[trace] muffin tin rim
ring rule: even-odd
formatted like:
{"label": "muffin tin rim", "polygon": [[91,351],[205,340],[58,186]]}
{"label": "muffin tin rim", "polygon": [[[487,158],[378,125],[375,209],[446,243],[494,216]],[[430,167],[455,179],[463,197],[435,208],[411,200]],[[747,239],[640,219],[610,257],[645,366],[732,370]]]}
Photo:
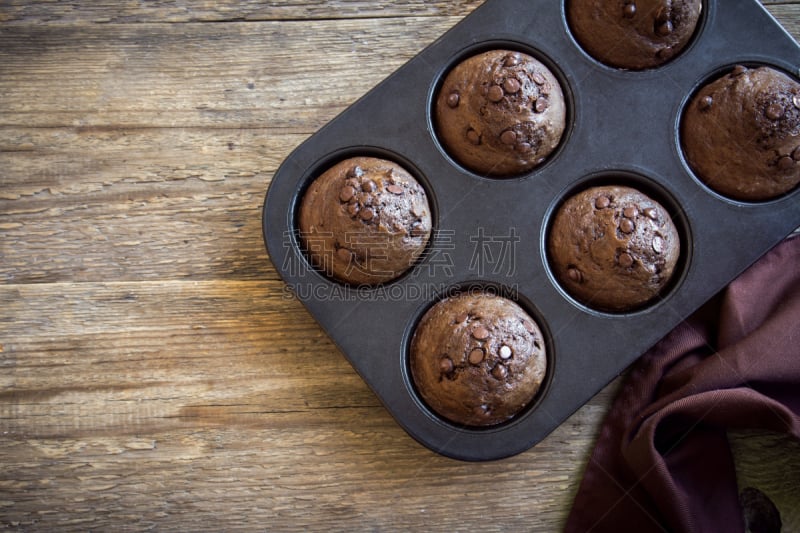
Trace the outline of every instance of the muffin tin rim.
{"label": "muffin tin rim", "polygon": [[[437,196],[432,194],[433,188],[427,177],[412,160],[393,150],[380,146],[352,145],[341,147],[318,158],[302,173],[298,180],[298,185],[290,201],[289,217],[291,228],[289,235],[290,244],[304,263],[306,272],[312,272],[320,279],[334,285],[357,289],[359,294],[364,292],[373,293],[404,280],[428,260],[429,252],[435,245],[436,235],[439,219],[439,208]],[[397,276],[384,282],[372,284],[364,283],[351,283],[337,278],[314,265],[310,257],[310,253],[302,243],[299,222],[300,205],[312,183],[333,166],[356,157],[374,158],[381,159],[399,165],[417,181],[425,192],[431,214],[431,234],[420,256],[404,271]]]}
{"label": "muffin tin rim", "polygon": [[692,49],[700,40],[713,20],[717,3],[712,0],[701,0],[701,11],[695,28],[692,35],[687,43],[678,53],[661,64],[640,69],[636,69],[612,66],[597,59],[583,46],[577,38],[569,22],[567,11],[567,5],[571,0],[560,0],[562,22],[566,33],[572,43],[585,59],[599,67],[610,72],[629,73],[641,75],[667,69],[675,63],[679,62],[681,58],[689,55]]}
{"label": "muffin tin rim", "polygon": [[[543,172],[557,160],[568,144],[575,126],[576,110],[576,100],[574,90],[565,71],[544,51],[533,42],[527,43],[520,40],[518,35],[497,35],[490,38],[478,39],[461,47],[456,51],[450,53],[447,62],[437,69],[429,81],[425,109],[427,130],[435,147],[449,164],[462,173],[476,179],[490,181],[504,181],[532,179]],[[558,81],[565,102],[565,120],[564,129],[557,145],[553,151],[545,157],[544,161],[530,169],[516,174],[500,175],[483,174],[473,170],[462,164],[455,157],[451,155],[439,138],[435,116],[436,102],[437,98],[446,78],[452,70],[462,62],[472,57],[496,50],[500,50],[527,54],[543,64]]]}
{"label": "muffin tin rim", "polygon": [[[539,240],[539,248],[544,270],[550,282],[560,295],[579,311],[596,317],[615,319],[651,314],[663,306],[668,305],[673,295],[677,293],[692,269],[694,243],[692,222],[682,204],[668,187],[643,171],[630,165],[619,165],[615,168],[599,170],[587,173],[571,182],[551,199],[542,222]],[[594,307],[577,299],[566,289],[554,272],[549,251],[549,237],[554,219],[560,208],[568,199],[581,192],[597,186],[625,186],[634,189],[656,201],[666,210],[678,233],[680,254],[672,275],[662,290],[647,302],[628,310],[610,311]]]}
{"label": "muffin tin rim", "polygon": [[[549,324],[537,306],[521,290],[513,289],[496,282],[476,279],[457,281],[449,285],[445,294],[439,295],[434,299],[419,303],[407,318],[403,333],[400,351],[400,366],[403,384],[409,396],[417,407],[429,419],[439,426],[465,434],[476,435],[503,432],[524,422],[548,396],[556,370],[557,363],[556,344]],[[499,423],[486,426],[475,426],[456,423],[439,414],[425,402],[414,381],[411,369],[411,350],[416,331],[427,312],[439,303],[447,299],[465,293],[470,294],[473,292],[488,293],[511,301],[521,307],[526,314],[533,320],[542,334],[542,341],[544,345],[546,366],[545,373],[539,388],[529,403],[509,419]]]}
{"label": "muffin tin rim", "polygon": [[705,193],[721,202],[746,209],[754,209],[772,206],[788,201],[793,196],[800,193],[800,183],[788,191],[775,197],[759,200],[746,200],[733,198],[715,190],[703,181],[687,160],[685,153],[682,130],[683,119],[693,99],[705,86],[718,80],[725,76],[738,65],[751,69],[762,67],[768,67],[784,74],[796,82],[800,84],[800,67],[796,67],[796,72],[791,72],[787,63],[770,58],[768,61],[763,58],[753,59],[756,55],[745,56],[740,60],[721,63],[707,70],[702,77],[696,78],[690,90],[684,94],[673,122],[673,136],[678,158],[684,171]]}

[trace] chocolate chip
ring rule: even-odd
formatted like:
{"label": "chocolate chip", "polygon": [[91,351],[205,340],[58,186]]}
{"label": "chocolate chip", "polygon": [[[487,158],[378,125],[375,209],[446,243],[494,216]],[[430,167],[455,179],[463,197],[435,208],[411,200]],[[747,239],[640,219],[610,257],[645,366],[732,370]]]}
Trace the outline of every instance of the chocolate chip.
{"label": "chocolate chip", "polygon": [[520,61],[517,55],[510,54],[505,57],[504,64],[505,67],[512,67],[518,65]]}
{"label": "chocolate chip", "polygon": [[479,145],[481,142],[480,134],[475,130],[471,128],[467,131],[466,135],[468,140],[468,141],[474,145]]}
{"label": "chocolate chip", "polygon": [[522,152],[527,152],[531,151],[533,147],[530,143],[523,141],[516,144],[515,148],[516,150]]}
{"label": "chocolate chip", "polygon": [[582,283],[584,279],[583,273],[578,269],[573,267],[568,269],[567,274],[570,279],[574,282],[578,283]]}
{"label": "chocolate chip", "polygon": [[360,212],[360,218],[365,221],[369,221],[373,219],[375,215],[375,213],[373,209],[369,207],[367,207]]}
{"label": "chocolate chip", "polygon": [[747,68],[742,65],[736,65],[732,71],[731,70],[731,75],[732,77],[736,77],[740,76],[746,72]]}
{"label": "chocolate chip", "polygon": [[638,211],[636,207],[631,206],[627,207],[623,210],[623,215],[628,218],[633,219],[638,215]]}
{"label": "chocolate chip", "polygon": [[399,195],[403,193],[403,188],[398,185],[392,184],[386,187],[387,191],[393,194],[398,195]]}
{"label": "chocolate chip", "polygon": [[675,52],[672,47],[667,46],[661,49],[657,52],[657,57],[665,61],[670,59],[674,56]]}
{"label": "chocolate chip", "polygon": [[510,358],[513,354],[513,353],[512,349],[508,346],[506,345],[502,345],[499,350],[499,355],[502,359],[506,360]]}
{"label": "chocolate chip", "polygon": [[636,7],[635,3],[631,2],[631,3],[626,4],[623,9],[623,15],[627,18],[632,18],[636,13]]}
{"label": "chocolate chip", "polygon": [[539,97],[535,102],[534,107],[534,111],[537,113],[542,113],[548,108],[549,104],[547,99],[543,97]]}
{"label": "chocolate chip", "polygon": [[501,142],[507,145],[512,145],[516,142],[517,134],[512,130],[506,130],[501,134],[500,138]]}
{"label": "chocolate chip", "polygon": [[355,166],[347,171],[347,177],[354,178],[358,178],[362,176],[363,175],[363,171],[360,166]]}
{"label": "chocolate chip", "polygon": [[336,256],[340,261],[348,263],[352,260],[352,252],[345,248],[339,248],[336,252]]}
{"label": "chocolate chip", "polygon": [[440,371],[444,374],[448,374],[454,371],[455,365],[450,357],[445,356],[440,359],[439,365]]}
{"label": "chocolate chip", "polygon": [[712,107],[713,103],[713,98],[710,96],[704,96],[699,102],[699,109],[702,111],[706,111]]}
{"label": "chocolate chip", "polygon": [[595,199],[595,207],[598,209],[604,209],[608,207],[609,206],[611,202],[609,198],[605,196],[601,196]]}
{"label": "chocolate chip", "polygon": [[658,254],[662,253],[664,248],[664,242],[662,238],[658,236],[655,236],[652,242],[652,247],[654,251]]}
{"label": "chocolate chip", "polygon": [[361,187],[362,191],[367,192],[371,192],[375,191],[377,187],[374,181],[368,179],[364,181],[361,185]]}
{"label": "chocolate chip", "polygon": [[460,100],[460,96],[458,92],[454,91],[448,96],[447,101],[447,105],[451,108],[456,108],[459,104]]}
{"label": "chocolate chip", "polygon": [[628,234],[633,232],[635,228],[634,222],[626,218],[620,221],[619,227],[622,232]]}
{"label": "chocolate chip", "polygon": [[800,146],[799,146],[795,148],[791,155],[794,161],[800,161]]}
{"label": "chocolate chip", "polygon": [[503,89],[498,85],[494,85],[488,90],[487,97],[491,102],[497,103],[502,100],[504,96]]}
{"label": "chocolate chip", "polygon": [[790,156],[782,156],[778,161],[778,168],[785,171],[793,168],[795,164],[795,160]]}
{"label": "chocolate chip", "polygon": [[784,116],[784,112],[783,107],[778,103],[772,103],[767,107],[765,111],[765,115],[771,120],[777,120]]}
{"label": "chocolate chip", "polygon": [[470,351],[468,358],[470,364],[475,365],[479,365],[484,359],[485,354],[482,348],[475,348]]}
{"label": "chocolate chip", "polygon": [[666,36],[672,33],[674,29],[673,25],[671,21],[667,20],[658,26],[657,33],[661,36]]}
{"label": "chocolate chip", "polygon": [[552,89],[552,86],[548,83],[546,82],[541,86],[540,91],[541,94],[546,96],[550,94]]}
{"label": "chocolate chip", "polygon": [[515,78],[507,78],[503,84],[503,88],[506,93],[513,94],[517,93],[521,87],[520,82]]}
{"label": "chocolate chip", "polygon": [[535,83],[540,86],[544,84],[546,80],[543,75],[537,72],[534,72],[531,76],[531,78],[534,82]]}
{"label": "chocolate chip", "polygon": [[469,317],[468,313],[465,312],[460,314],[455,318],[455,323],[458,324],[463,323],[467,321]]}
{"label": "chocolate chip", "polygon": [[361,192],[357,194],[357,200],[361,207],[372,205],[373,201],[373,196],[369,193],[365,192]]}
{"label": "chocolate chip", "polygon": [[633,257],[627,253],[621,253],[618,259],[618,264],[624,268],[628,268],[632,266],[634,261]]}
{"label": "chocolate chip", "polygon": [[498,364],[492,369],[491,373],[493,377],[499,380],[502,380],[506,378],[508,374],[508,372],[505,366]]}
{"label": "chocolate chip", "polygon": [[351,203],[350,205],[349,203],[347,210],[349,214],[353,217],[356,216],[359,211],[360,207],[357,203]]}
{"label": "chocolate chip", "polygon": [[342,202],[348,202],[354,197],[356,192],[354,188],[346,184],[340,191],[339,198]]}
{"label": "chocolate chip", "polygon": [[656,209],[651,207],[644,209],[644,212],[645,216],[646,216],[652,220],[656,221],[658,217],[658,214]]}
{"label": "chocolate chip", "polygon": [[472,331],[472,335],[475,339],[480,340],[487,340],[490,334],[488,330],[483,326],[476,326]]}

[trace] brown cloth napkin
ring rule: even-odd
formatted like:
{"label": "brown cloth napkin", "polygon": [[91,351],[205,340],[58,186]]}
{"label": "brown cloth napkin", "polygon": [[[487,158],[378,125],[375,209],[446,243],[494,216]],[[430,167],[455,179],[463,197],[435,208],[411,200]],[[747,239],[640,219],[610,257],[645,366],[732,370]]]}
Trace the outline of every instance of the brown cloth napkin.
{"label": "brown cloth napkin", "polygon": [[734,464],[725,432],[731,428],[758,428],[787,433],[800,440],[800,237],[792,237],[778,245],[644,355],[632,367],[603,424],[565,528],[568,533],[613,531],[742,532],[746,529],[739,501]]}

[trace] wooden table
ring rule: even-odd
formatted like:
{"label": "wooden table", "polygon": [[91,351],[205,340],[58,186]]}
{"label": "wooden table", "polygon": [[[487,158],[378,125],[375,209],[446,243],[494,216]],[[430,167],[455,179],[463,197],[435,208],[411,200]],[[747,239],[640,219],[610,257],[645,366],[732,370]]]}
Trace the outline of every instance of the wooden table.
{"label": "wooden table", "polygon": [[[159,530],[306,529],[555,531],[564,522],[596,432],[617,383],[609,386],[535,448],[507,460],[473,465],[440,457],[416,443],[392,419],[298,301],[288,295],[264,252],[260,208],[273,171],[294,147],[480,4],[481,0],[369,2],[365,0],[256,2],[252,0],[153,2],[0,0],[0,527],[23,530]],[[798,526],[800,471],[800,447],[777,436],[749,434],[734,439],[745,483],[758,484]],[[800,0],[764,2],[789,31],[800,36]]]}

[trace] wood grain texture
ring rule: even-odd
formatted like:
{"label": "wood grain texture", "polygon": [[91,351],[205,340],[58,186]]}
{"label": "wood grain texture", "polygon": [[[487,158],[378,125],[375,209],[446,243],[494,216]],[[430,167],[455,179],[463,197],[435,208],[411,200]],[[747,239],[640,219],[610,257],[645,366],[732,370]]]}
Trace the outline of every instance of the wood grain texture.
{"label": "wood grain texture", "polygon": [[266,2],[254,0],[218,0],[211,2],[200,0],[167,1],[161,0],[141,0],[81,2],[77,1],[54,2],[46,0],[4,0],[0,5],[0,22],[11,23],[83,24],[88,23],[123,23],[128,24],[146,22],[171,23],[200,22],[233,22],[275,20],[284,21],[297,20],[360,19],[417,16],[465,16],[481,4],[483,0],[426,1],[416,0],[388,2],[372,2],[364,0],[338,0],[334,2],[322,0],[286,0]]}
{"label": "wood grain texture", "polygon": [[[286,298],[277,282],[172,282],[23,284],[0,288],[0,303],[16,319],[4,332],[0,451],[0,490],[7,495],[0,512],[8,522],[37,528],[109,526],[128,516],[135,527],[219,530],[230,526],[270,524],[277,529],[323,528],[333,524],[335,530],[422,527],[434,520],[438,530],[453,530],[466,518],[451,507],[457,500],[474,497],[466,520],[492,516],[491,530],[504,531],[518,527],[521,519],[544,528],[561,518],[579,478],[583,453],[592,438],[591,428],[608,397],[601,395],[535,449],[537,453],[485,465],[465,464],[440,457],[416,444],[398,427],[298,303]],[[523,497],[510,499],[493,491],[485,497],[486,482]]]}
{"label": "wood grain texture", "polygon": [[[223,24],[205,23],[166,24],[30,25],[7,25],[0,34],[0,127],[14,126],[57,127],[169,128],[182,127],[225,128],[262,128],[278,133],[282,131],[312,133],[460,20],[460,16],[377,19],[297,20]],[[54,84],[58,85],[59,98],[53,98]]]}
{"label": "wood grain texture", "polygon": [[121,280],[186,279],[277,279],[265,253],[261,230],[261,208],[269,179],[290,150],[306,136],[286,133],[272,135],[255,129],[119,128],[16,128],[14,140],[0,141],[0,166],[4,167],[0,192],[0,226],[4,234],[0,247],[0,279],[8,283]]}
{"label": "wood grain texture", "polygon": [[[18,531],[157,530],[161,531],[302,530],[555,531],[561,529],[600,423],[619,381],[612,383],[535,448],[509,459],[481,465],[444,459],[414,442],[394,421],[299,302],[287,294],[263,248],[260,211],[271,176],[294,147],[483,2],[475,0],[453,2],[277,1],[89,1],[0,0],[0,465],[0,527]],[[781,508],[798,508],[797,445],[771,435],[747,434],[733,438],[742,481],[766,491]],[[767,2],[770,10],[789,31],[800,36],[800,2]],[[784,523],[799,530],[797,513],[787,512]]]}

